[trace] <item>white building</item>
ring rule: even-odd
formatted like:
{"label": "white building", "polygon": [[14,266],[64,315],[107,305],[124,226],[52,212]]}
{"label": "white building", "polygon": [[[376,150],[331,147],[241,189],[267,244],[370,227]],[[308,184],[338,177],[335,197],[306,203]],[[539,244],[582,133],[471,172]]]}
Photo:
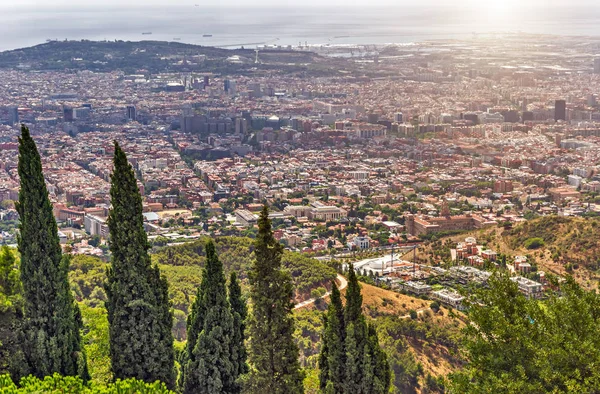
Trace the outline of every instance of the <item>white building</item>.
{"label": "white building", "polygon": [[509,278],[513,281],[517,283],[520,291],[528,298],[540,298],[542,294],[543,289],[543,285],[540,283],[521,276],[517,276]]}
{"label": "white building", "polygon": [[108,226],[106,224],[106,218],[93,215],[86,215],[84,218],[84,227],[86,232],[91,235],[96,235],[100,236],[104,238],[108,238],[109,232]]}
{"label": "white building", "polygon": [[462,304],[465,298],[455,291],[447,289],[441,289],[443,290],[433,291],[431,294],[432,298],[436,299],[459,310],[463,310],[465,308]]}
{"label": "white building", "polygon": [[355,237],[352,243],[352,245],[356,246],[356,248],[360,250],[367,249],[370,247],[370,242],[368,237],[362,237],[359,236]]}
{"label": "white building", "polygon": [[581,185],[582,181],[582,177],[581,177],[577,175],[568,175],[568,184],[571,186],[578,187]]}

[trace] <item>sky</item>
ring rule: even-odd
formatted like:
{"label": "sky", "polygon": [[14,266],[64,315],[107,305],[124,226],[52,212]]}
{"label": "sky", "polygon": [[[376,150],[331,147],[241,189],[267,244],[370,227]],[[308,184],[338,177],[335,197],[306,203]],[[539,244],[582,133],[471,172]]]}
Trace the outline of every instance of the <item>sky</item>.
{"label": "sky", "polygon": [[458,8],[475,6],[484,8],[501,9],[512,8],[517,9],[524,6],[565,7],[575,5],[587,5],[594,6],[598,0],[571,0],[567,2],[563,0],[417,0],[311,0],[194,0],[126,0],[89,0],[85,1],[63,0],[0,0],[0,8],[37,8],[41,9],[72,8],[98,8],[117,7],[182,6],[198,4],[208,7],[254,7],[259,6],[283,8],[287,6],[292,7],[389,7],[399,8],[417,5],[422,6],[426,4],[433,6],[439,5],[454,6]]}

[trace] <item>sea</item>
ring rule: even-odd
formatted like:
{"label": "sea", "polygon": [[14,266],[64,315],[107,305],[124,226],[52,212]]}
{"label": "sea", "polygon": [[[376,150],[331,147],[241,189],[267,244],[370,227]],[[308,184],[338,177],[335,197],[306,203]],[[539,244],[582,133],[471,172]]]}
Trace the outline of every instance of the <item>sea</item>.
{"label": "sea", "polygon": [[600,0],[578,4],[576,0],[545,6],[543,1],[527,6],[515,0],[472,1],[462,7],[460,2],[445,2],[438,6],[430,1],[421,5],[415,0],[408,5],[372,6],[303,7],[296,4],[287,7],[284,1],[268,7],[261,6],[251,7],[249,1],[238,7],[209,7],[194,3],[144,6],[142,2],[136,5],[84,7],[85,2],[73,1],[69,7],[52,8],[47,5],[41,8],[35,5],[17,7],[6,5],[13,2],[0,0],[0,51],[21,48],[43,43],[49,40],[120,40],[133,41],[150,40],[173,41],[210,46],[252,48],[263,45],[362,45],[417,42],[434,40],[470,38],[482,34],[522,33],[579,36],[600,36]]}

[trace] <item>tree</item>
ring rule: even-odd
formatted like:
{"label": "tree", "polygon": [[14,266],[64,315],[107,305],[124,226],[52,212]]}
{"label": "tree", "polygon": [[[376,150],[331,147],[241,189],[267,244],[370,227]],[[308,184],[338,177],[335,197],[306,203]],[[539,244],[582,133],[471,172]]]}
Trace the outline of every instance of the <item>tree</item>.
{"label": "tree", "polygon": [[20,219],[18,246],[21,257],[21,278],[24,302],[24,316],[22,338],[23,351],[29,372],[35,376],[42,377],[56,372],[67,376],[79,376],[84,380],[89,379],[85,354],[83,350],[81,335],[82,322],[79,309],[74,301],[68,281],[69,258],[62,255],[57,226],[43,175],[40,155],[27,127],[22,126],[19,147],[18,171],[21,186],[16,206]]}
{"label": "tree", "polygon": [[100,245],[101,241],[101,237],[97,235],[93,235],[88,241],[88,243],[90,246],[97,247]]}
{"label": "tree", "polygon": [[148,382],[162,381],[171,389],[174,385],[174,354],[172,333],[173,317],[168,296],[168,282],[161,275],[157,266],[152,266],[148,252],[149,246],[143,225],[142,202],[133,170],[120,146],[115,142],[114,164],[110,192],[112,205],[107,222],[110,233],[109,247],[112,253],[111,267],[107,271],[107,279],[105,286],[108,300],[106,306],[108,313],[110,344],[111,366],[114,377],[122,379],[134,378]]}
{"label": "tree", "polygon": [[345,334],[344,312],[340,292],[333,280],[330,302],[328,309],[324,316],[324,320],[321,352],[319,356],[319,361],[320,373],[319,377],[321,390],[327,393],[343,393],[345,381],[345,344],[344,344],[346,333]]}
{"label": "tree", "polygon": [[12,251],[8,246],[5,245],[0,248],[0,294],[8,300],[15,296],[20,296],[21,290],[21,283],[19,277],[19,272],[16,268],[16,259]]}
{"label": "tree", "polygon": [[89,386],[78,377],[64,377],[56,373],[51,376],[47,376],[42,380],[38,378],[30,376],[22,379],[19,384],[19,388],[7,375],[0,375],[0,392],[18,394],[43,393],[60,393],[83,394],[112,394],[135,393],[170,394],[176,393],[168,390],[164,384],[160,382],[148,383],[133,379],[121,380],[106,385],[102,384],[96,384]]}
{"label": "tree", "polygon": [[596,366],[600,361],[600,338],[597,334],[600,329],[600,295],[593,291],[583,290],[571,276],[561,286],[560,292],[550,294],[547,300],[527,299],[507,274],[497,272],[488,281],[489,289],[479,289],[469,301],[469,322],[465,327],[466,340],[465,345],[468,364],[463,370],[450,376],[452,392],[481,393],[485,392],[570,393],[595,393],[600,385],[600,373]]}
{"label": "tree", "polygon": [[26,366],[23,359],[24,355],[19,342],[19,336],[20,326],[22,322],[22,312],[23,305],[21,284],[17,267],[16,259],[13,252],[9,247],[5,245],[0,250],[0,373],[10,373],[16,381],[26,373]]}
{"label": "tree", "polygon": [[231,349],[231,343],[234,333],[234,320],[227,297],[227,292],[223,266],[217,256],[214,241],[208,240],[206,247],[206,263],[197,297],[192,307],[194,311],[188,323],[191,327],[196,327],[195,332],[199,330],[196,340],[186,347],[186,360],[183,371],[183,393],[205,393],[210,394],[238,392],[234,372],[237,360],[232,360]]}
{"label": "tree", "polygon": [[377,334],[373,325],[368,325],[362,311],[362,297],[359,283],[353,265],[349,264],[348,287],[346,293],[346,303],[344,316],[346,328],[345,346],[346,350],[345,371],[346,375],[344,387],[344,393],[362,393],[366,394],[377,393],[383,394],[389,391],[391,380],[391,374],[386,354],[380,349]]}
{"label": "tree", "polygon": [[245,389],[251,393],[290,394],[303,393],[303,377],[298,360],[299,349],[293,339],[294,329],[292,295],[293,297],[293,287],[290,274],[282,269],[281,259],[283,252],[283,248],[273,235],[270,221],[268,217],[268,209],[265,204],[259,219],[259,231],[255,241],[255,261],[249,273],[250,293],[253,308],[248,322],[250,338],[249,355],[250,369]]}
{"label": "tree", "polygon": [[247,307],[246,302],[242,297],[241,289],[239,281],[235,272],[231,272],[229,282],[229,300],[231,308],[231,312],[233,317],[233,335],[231,341],[231,356],[234,363],[234,368],[233,373],[237,388],[233,392],[237,393],[241,392],[241,386],[240,377],[248,372],[247,357],[247,353],[245,345],[245,335],[247,312]]}

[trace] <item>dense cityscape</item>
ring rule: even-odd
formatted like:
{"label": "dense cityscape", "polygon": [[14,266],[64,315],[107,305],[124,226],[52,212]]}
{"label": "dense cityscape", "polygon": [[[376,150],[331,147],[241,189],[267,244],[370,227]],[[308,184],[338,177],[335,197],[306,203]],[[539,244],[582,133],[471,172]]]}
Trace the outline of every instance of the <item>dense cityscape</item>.
{"label": "dense cityscape", "polygon": [[[320,308],[333,291],[329,281],[337,276],[343,280],[352,266],[367,292],[389,291],[394,319],[431,321],[455,333],[468,326],[466,315],[483,289],[496,288],[494,275],[501,270],[528,302],[552,298],[560,283],[573,281],[588,292],[598,288],[600,261],[593,251],[600,202],[600,39],[501,33],[460,40],[440,40],[402,45],[263,45],[254,50],[213,50],[191,46],[168,53],[147,54],[142,42],[136,50],[157,61],[146,69],[137,63],[106,69],[99,56],[71,49],[88,43],[51,41],[38,47],[58,53],[51,61],[32,60],[31,48],[6,52],[0,56],[0,84],[0,244],[17,247],[21,222],[18,213],[22,180],[19,175],[21,124],[28,128],[40,154],[44,176],[63,253],[74,256],[79,276],[89,255],[102,267],[114,257],[110,217],[114,209],[111,185],[118,144],[132,168],[142,200],[143,224],[154,262],[164,266],[188,265],[189,247],[213,238],[221,256],[233,236],[238,248],[250,247],[242,239],[261,240],[261,213],[266,205],[274,239],[284,248],[284,264],[320,264],[330,270],[312,287],[293,292],[297,309]],[[393,366],[393,392],[457,392],[466,385],[458,379],[449,386],[444,376],[466,365],[455,338],[442,341],[440,333],[432,342],[449,352],[438,367],[431,360],[440,357],[419,350],[409,364],[419,373]],[[196,289],[170,294],[175,312],[174,339],[185,342],[185,321]],[[98,305],[107,295],[83,280],[71,285],[77,301]],[[314,368],[320,346],[300,344],[302,368]],[[116,64],[109,45],[104,43],[103,58]],[[530,386],[516,386],[502,392],[521,392]],[[563,241],[558,232],[565,232],[571,241]],[[237,263],[224,263],[228,273]],[[294,280],[303,274],[291,268]],[[240,273],[244,291],[248,279]],[[455,323],[444,320],[455,315]]]}

